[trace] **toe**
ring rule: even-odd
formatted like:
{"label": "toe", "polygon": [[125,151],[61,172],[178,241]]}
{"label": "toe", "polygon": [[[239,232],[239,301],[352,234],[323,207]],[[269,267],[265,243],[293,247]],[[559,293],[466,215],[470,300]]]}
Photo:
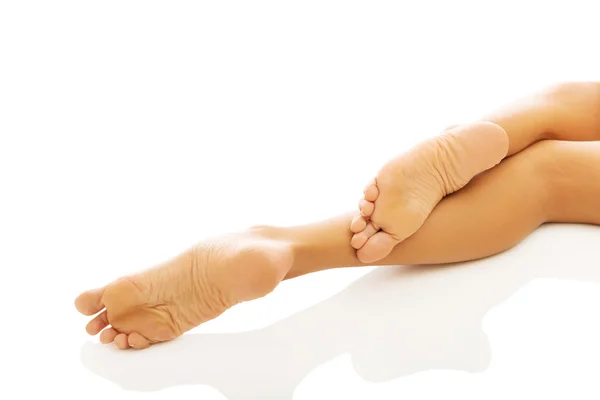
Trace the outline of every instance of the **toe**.
{"label": "toe", "polygon": [[351,246],[356,249],[360,249],[367,241],[367,240],[377,232],[377,230],[372,223],[368,223],[362,232],[356,234],[352,237],[351,242]]}
{"label": "toe", "polygon": [[374,211],[375,207],[374,203],[366,200],[364,198],[359,201],[359,206],[361,213],[363,216],[368,217],[372,215]]}
{"label": "toe", "polygon": [[365,241],[367,242],[357,251],[357,256],[362,263],[372,263],[382,259],[389,255],[395,246],[399,242],[386,232],[379,231]]}
{"label": "toe", "polygon": [[368,185],[365,188],[363,192],[364,196],[364,199],[368,201],[373,202],[377,199],[379,195],[379,191],[377,186],[373,183]]}
{"label": "toe", "polygon": [[75,306],[77,310],[81,313],[85,315],[94,315],[100,311],[105,307],[102,303],[102,298],[105,288],[96,289],[87,291],[81,294],[76,298],[75,302]]}
{"label": "toe", "polygon": [[130,347],[137,349],[144,349],[150,346],[151,342],[140,334],[136,332],[133,332],[129,334],[128,341]]}
{"label": "toe", "polygon": [[353,248],[357,250],[359,249],[366,243],[367,239],[366,234],[365,236],[363,232],[355,234],[354,234],[352,238],[350,243]]}
{"label": "toe", "polygon": [[367,224],[367,220],[363,216],[359,215],[354,217],[352,221],[350,226],[350,230],[354,233],[358,233],[364,230]]}
{"label": "toe", "polygon": [[128,339],[128,335],[127,335],[123,333],[119,333],[114,339],[114,345],[120,349],[128,349],[129,347]]}
{"label": "toe", "polygon": [[111,327],[106,329],[102,331],[99,338],[101,343],[104,344],[112,343],[117,335],[120,333]]}
{"label": "toe", "polygon": [[107,313],[105,309],[105,311],[101,313],[89,322],[86,326],[86,330],[88,334],[93,335],[97,334],[108,325]]}

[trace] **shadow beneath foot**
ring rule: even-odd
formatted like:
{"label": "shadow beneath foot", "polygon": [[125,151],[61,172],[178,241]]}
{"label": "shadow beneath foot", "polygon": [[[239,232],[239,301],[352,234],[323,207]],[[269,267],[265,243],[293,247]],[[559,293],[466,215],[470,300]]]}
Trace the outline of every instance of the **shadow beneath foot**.
{"label": "shadow beneath foot", "polygon": [[93,372],[130,390],[150,391],[179,385],[206,384],[218,390],[231,400],[260,399],[289,400],[300,383],[313,369],[345,353],[350,353],[355,370],[360,376],[371,382],[382,382],[417,372],[435,369],[446,369],[476,372],[486,370],[491,358],[490,345],[481,325],[484,315],[533,279],[552,277],[600,282],[600,253],[595,249],[600,238],[599,227],[566,225],[559,227],[545,225],[516,248],[495,257],[468,263],[438,266],[382,267],[360,278],[338,294],[316,305],[260,330],[228,334],[188,334],[173,342],[154,346],[147,350],[122,352],[108,346],[86,343],[81,350],[81,362]]}

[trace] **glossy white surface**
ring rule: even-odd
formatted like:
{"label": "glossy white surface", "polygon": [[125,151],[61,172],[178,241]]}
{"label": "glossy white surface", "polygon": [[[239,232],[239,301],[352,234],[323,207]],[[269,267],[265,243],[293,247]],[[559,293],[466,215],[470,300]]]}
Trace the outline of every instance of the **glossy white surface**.
{"label": "glossy white surface", "polygon": [[212,399],[416,399],[597,398],[600,367],[600,252],[600,228],[588,226],[545,226],[513,250],[488,260],[439,268],[396,267],[328,271],[285,282],[266,298],[239,306],[172,343],[139,352],[120,352],[84,334],[85,318],[76,313],[72,301],[79,292],[168,258],[198,239],[259,224],[295,225],[333,216],[354,207],[364,183],[388,157],[454,123],[475,117],[514,97],[555,81],[600,78],[599,26],[592,2],[572,1],[559,7],[545,2],[424,2],[408,6],[395,2],[361,3],[312,1],[295,4],[258,1],[199,6],[193,2],[168,3],[107,1],[95,2],[0,2],[0,166],[3,194],[0,201],[2,338],[0,398],[37,398],[51,394],[94,399],[170,399],[174,397]]}

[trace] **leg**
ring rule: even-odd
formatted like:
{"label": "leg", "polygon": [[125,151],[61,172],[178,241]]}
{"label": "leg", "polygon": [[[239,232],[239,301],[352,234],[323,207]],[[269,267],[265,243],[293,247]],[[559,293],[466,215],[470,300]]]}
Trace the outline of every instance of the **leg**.
{"label": "leg", "polygon": [[[99,314],[86,326],[88,333],[95,335],[104,329],[99,339],[104,343],[114,342],[120,348],[144,348],[152,343],[169,340],[218,315],[237,303],[266,295],[282,280],[323,269],[362,265],[349,243],[351,233],[347,228],[352,214],[347,214],[328,221],[291,228],[259,227],[201,243],[170,261],[144,272],[120,279],[104,287],[83,293],[76,300],[76,308],[85,315]],[[600,198],[600,167],[592,168],[600,164],[600,143],[569,143],[548,141],[534,146],[474,179],[467,187],[442,201],[418,232],[395,248],[382,264],[422,264],[451,262],[481,258],[506,250],[517,243],[538,226],[547,221],[562,221],[600,223],[600,210],[593,199]]]}
{"label": "leg", "polygon": [[574,82],[557,85],[543,90],[512,102],[485,116],[482,120],[492,122],[502,127],[507,133],[509,140],[508,156],[516,154],[537,141],[548,139],[567,141],[593,141],[600,140],[600,82]]}
{"label": "leg", "polygon": [[455,127],[436,137],[425,142],[389,161],[379,172],[376,178],[365,190],[360,205],[361,214],[352,221],[351,229],[355,234],[350,241],[362,262],[375,262],[389,254],[393,247],[417,231],[434,208],[443,197],[462,188],[476,175],[494,166],[506,156],[514,155],[533,143],[546,139],[577,141],[596,140],[600,138],[600,83],[587,83],[583,82],[558,85],[514,102],[485,117],[486,122]]}
{"label": "leg", "polygon": [[[600,208],[596,205],[600,194],[600,142],[579,143],[556,141],[545,141],[534,145],[474,179],[463,189],[443,199],[420,229],[412,236],[395,247],[392,252],[376,265],[434,264],[466,261],[482,258],[502,252],[516,245],[540,225],[546,222],[559,222],[600,224]],[[359,261],[355,253],[344,243],[352,234],[343,230],[344,224],[351,218],[352,213],[321,223],[319,227],[312,225],[285,230],[298,244],[294,266],[288,274],[288,278],[323,269],[356,265]],[[285,235],[280,230],[276,235]]]}

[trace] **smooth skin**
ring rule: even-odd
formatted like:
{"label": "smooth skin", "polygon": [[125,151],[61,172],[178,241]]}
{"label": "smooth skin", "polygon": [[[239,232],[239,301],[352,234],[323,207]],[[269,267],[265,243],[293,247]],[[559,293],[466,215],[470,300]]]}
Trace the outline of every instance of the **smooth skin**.
{"label": "smooth skin", "polygon": [[[171,340],[202,323],[216,317],[233,305],[269,294],[282,280],[325,269],[366,265],[358,259],[355,249],[349,244],[353,234],[348,228],[355,214],[349,213],[322,222],[289,228],[263,226],[201,242],[172,259],[140,273],[121,278],[103,287],[83,292],[75,301],[76,308],[84,315],[96,315],[85,327],[90,335],[100,334],[101,343],[113,343],[120,349],[145,348],[154,343]],[[445,198],[437,205],[418,231],[394,247],[391,253],[376,264],[383,265],[449,263],[477,259],[493,255],[513,247],[544,222],[564,222],[600,224],[600,209],[596,206],[600,193],[600,143],[547,140],[532,146],[472,179],[464,188]],[[572,119],[556,121],[546,129],[534,121],[547,121],[536,112],[544,113],[549,104],[556,104],[544,95],[506,113],[503,124],[495,122],[516,139],[509,147],[508,154],[516,154],[520,144],[559,138],[568,133],[570,141],[597,140],[600,135],[600,92],[598,84],[576,83],[548,91],[547,96],[565,95],[564,100],[588,112],[572,110],[562,115]],[[514,118],[522,119],[521,125]]]}
{"label": "smooth skin", "polygon": [[350,230],[355,233],[350,242],[357,251],[357,256],[363,263],[377,262],[390,253],[395,246],[418,230],[442,198],[462,188],[476,175],[498,164],[504,158],[515,154],[539,140],[549,139],[566,140],[597,140],[600,96],[599,83],[583,83],[560,84],[509,104],[478,122],[451,127],[438,136],[419,144],[405,153],[398,155],[386,163],[363,191],[364,195],[359,202],[359,214],[351,221]]}

